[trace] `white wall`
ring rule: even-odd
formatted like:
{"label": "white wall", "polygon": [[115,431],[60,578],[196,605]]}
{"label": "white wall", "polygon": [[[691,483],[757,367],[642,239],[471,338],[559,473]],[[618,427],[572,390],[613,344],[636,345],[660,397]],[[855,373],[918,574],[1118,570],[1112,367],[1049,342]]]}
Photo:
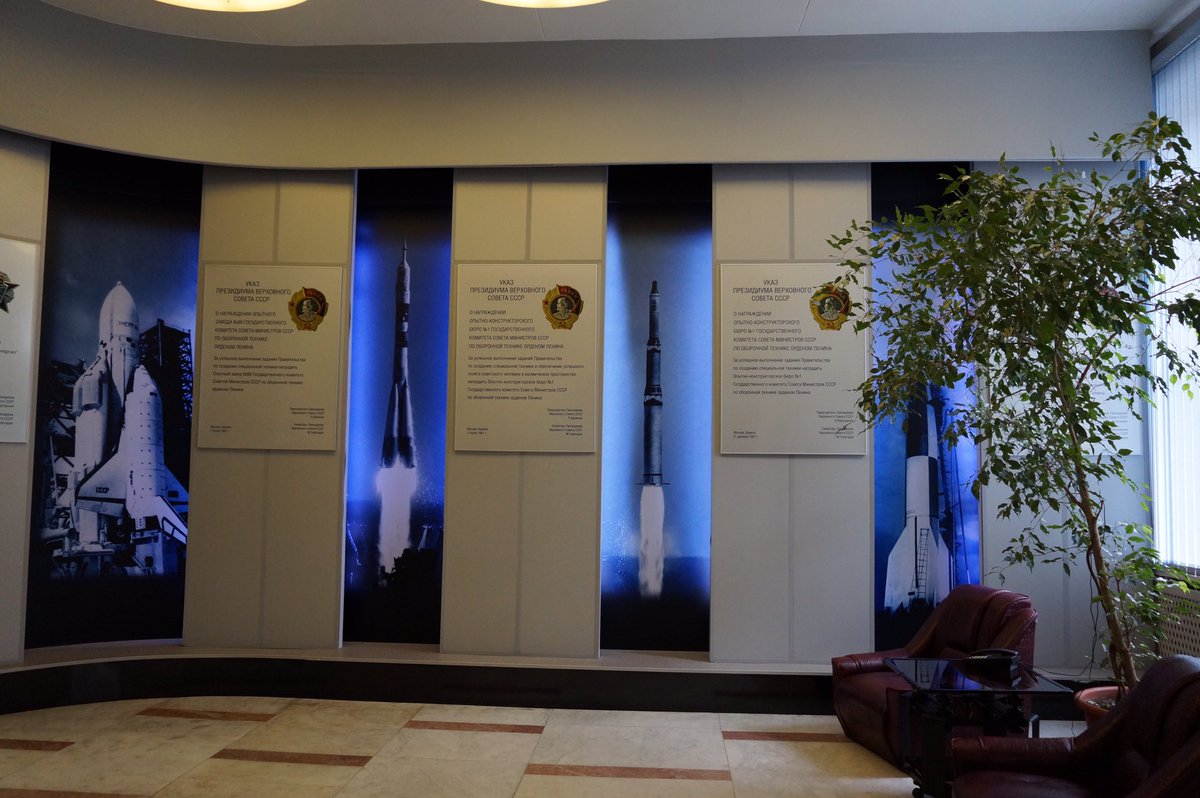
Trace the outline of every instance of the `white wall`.
{"label": "white wall", "polygon": [[[29,419],[30,443],[0,443],[0,598],[0,663],[19,660],[23,651],[30,508],[32,485],[33,439],[35,408],[31,402]],[[44,255],[44,242],[49,172],[49,146],[44,142],[0,131],[0,236],[32,242],[38,245],[38,272],[40,276]],[[40,314],[35,330],[29,383],[36,391]],[[23,287],[40,309],[41,279],[37,285]],[[0,379],[8,380],[9,375],[0,374]]]}
{"label": "white wall", "polygon": [[1144,116],[1151,107],[1148,33],[1140,32],[1046,34],[896,35],[728,40],[274,48],[169,37],[104,23],[29,0],[0,0],[0,127],[103,148],[207,163],[308,168],[378,166],[769,162],[986,159],[1006,152],[1011,159],[1043,157],[1051,140],[1071,157],[1083,157],[1090,132],[1123,129]]}
{"label": "white wall", "polygon": [[[184,637],[185,644],[278,647],[337,647],[340,643],[344,570],[344,510],[345,408],[339,416],[336,451],[270,451],[197,448],[198,425],[194,424],[191,469],[188,560],[185,590]],[[332,265],[344,269],[342,296],[348,296],[354,237],[355,179],[353,172],[280,172],[209,167],[205,169],[200,242],[200,298],[206,264],[255,265]],[[343,356],[338,378],[341,395],[345,397],[347,359]],[[204,312],[201,299],[195,341],[203,341]],[[207,353],[199,350],[196,367],[203,370]],[[349,313],[343,315],[343,341],[348,334]]]}

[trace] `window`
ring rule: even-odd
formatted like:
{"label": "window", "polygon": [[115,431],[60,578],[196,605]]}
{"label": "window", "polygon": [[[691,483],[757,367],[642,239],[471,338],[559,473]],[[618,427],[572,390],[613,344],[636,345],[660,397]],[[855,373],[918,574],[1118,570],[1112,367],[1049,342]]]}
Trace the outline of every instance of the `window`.
{"label": "window", "polygon": [[[1185,394],[1181,385],[1175,385],[1167,396],[1157,398],[1157,407],[1151,412],[1151,465],[1154,526],[1158,548],[1165,560],[1200,572],[1200,492],[1195,488],[1200,480],[1200,397],[1193,399]],[[1200,48],[1192,43],[1154,75],[1155,101],[1158,112],[1179,121],[1194,147],[1200,146]],[[1186,287],[1194,290],[1200,283],[1200,242],[1182,240],[1176,243],[1180,266],[1172,282],[1176,285],[1191,281]],[[1177,324],[1167,327],[1163,321],[1159,329],[1179,351],[1195,349],[1198,343],[1194,332]],[[1200,160],[1200,149],[1193,149],[1188,156],[1194,165]],[[1192,388],[1200,395],[1200,384]]]}

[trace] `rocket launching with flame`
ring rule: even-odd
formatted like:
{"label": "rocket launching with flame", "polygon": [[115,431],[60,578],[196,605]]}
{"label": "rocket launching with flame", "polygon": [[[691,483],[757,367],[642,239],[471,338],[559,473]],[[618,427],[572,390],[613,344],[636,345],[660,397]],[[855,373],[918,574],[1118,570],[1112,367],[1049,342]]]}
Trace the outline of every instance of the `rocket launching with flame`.
{"label": "rocket launching with flame", "polygon": [[662,464],[662,428],[661,343],[659,337],[659,296],[657,282],[653,280],[649,297],[649,319],[646,352],[646,376],[643,407],[643,476],[640,509],[639,574],[639,593],[646,598],[655,598],[662,594],[664,558],[663,530],[665,515]]}
{"label": "rocket launching with flame", "polygon": [[410,288],[410,272],[406,246],[396,276],[393,369],[383,440],[380,467],[376,480],[376,486],[381,498],[379,541],[380,564],[386,569],[409,548],[412,501],[417,485],[413,421],[408,370],[408,318],[411,301]]}

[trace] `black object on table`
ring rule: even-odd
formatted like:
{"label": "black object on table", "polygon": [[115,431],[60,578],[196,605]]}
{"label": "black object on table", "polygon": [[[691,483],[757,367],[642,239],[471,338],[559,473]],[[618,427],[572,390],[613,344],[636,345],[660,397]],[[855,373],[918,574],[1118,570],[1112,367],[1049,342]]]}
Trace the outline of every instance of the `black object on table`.
{"label": "black object on table", "polygon": [[[1072,692],[1068,688],[999,653],[990,652],[981,656],[954,659],[890,658],[884,662],[912,686],[913,690],[900,696],[900,756],[915,783],[914,796],[949,797],[949,775],[947,771],[946,746],[948,733],[955,727],[967,725],[979,727],[983,735],[1005,735],[1015,733],[1028,733],[1035,737],[1039,736],[1039,718],[1027,710],[1027,699],[1033,695]],[[913,751],[912,720],[914,712],[919,716],[921,746],[919,755]]]}

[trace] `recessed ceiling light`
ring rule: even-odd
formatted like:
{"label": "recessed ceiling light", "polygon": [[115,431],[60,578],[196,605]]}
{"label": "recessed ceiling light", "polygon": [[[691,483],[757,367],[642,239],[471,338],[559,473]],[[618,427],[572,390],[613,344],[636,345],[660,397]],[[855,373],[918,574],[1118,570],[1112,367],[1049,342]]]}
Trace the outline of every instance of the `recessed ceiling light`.
{"label": "recessed ceiling light", "polygon": [[486,2],[502,5],[525,8],[546,9],[575,7],[602,3],[608,0],[482,0]]}
{"label": "recessed ceiling light", "polygon": [[307,0],[157,0],[159,2],[182,7],[202,10],[226,12],[257,12],[277,10],[297,5]]}

